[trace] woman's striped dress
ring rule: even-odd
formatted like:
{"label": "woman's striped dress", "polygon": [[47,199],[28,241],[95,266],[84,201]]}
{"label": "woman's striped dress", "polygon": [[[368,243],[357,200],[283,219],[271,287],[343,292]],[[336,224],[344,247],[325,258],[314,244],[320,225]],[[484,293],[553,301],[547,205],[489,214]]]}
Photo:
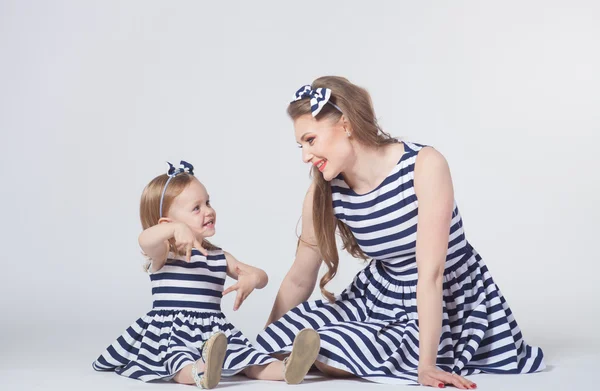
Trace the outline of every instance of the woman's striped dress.
{"label": "woman's striped dress", "polygon": [[[422,145],[405,143],[405,153],[390,175],[374,190],[367,194],[359,195],[353,192],[340,176],[331,181],[334,215],[348,225],[362,250],[372,261],[337,298],[333,305],[321,300],[304,302],[293,309],[258,335],[257,342],[268,352],[289,352],[295,333],[306,327],[318,330],[322,341],[318,361],[375,382],[388,383],[408,383],[416,381],[419,355],[419,332],[416,295],[417,276],[416,253],[416,236],[418,216],[418,203],[413,184],[415,160]],[[443,283],[443,322],[437,364],[443,370],[463,375],[479,373],[529,373],[544,369],[543,354],[540,348],[527,345],[509,307],[480,256],[465,238],[461,217],[455,205],[452,217]]]}
{"label": "woman's striped dress", "polygon": [[222,375],[230,376],[249,366],[269,363],[276,360],[256,350],[242,334],[229,322],[221,311],[221,298],[226,275],[226,261],[223,250],[210,250],[207,258],[196,250],[193,250],[190,264],[183,260],[170,260],[158,271],[150,274],[154,302],[152,311],[137,320],[111,345],[100,356],[93,364],[93,369],[115,371],[121,375],[145,381],[161,379],[169,380],[183,367],[200,359],[203,344],[214,332],[223,332],[227,337],[228,346]]}

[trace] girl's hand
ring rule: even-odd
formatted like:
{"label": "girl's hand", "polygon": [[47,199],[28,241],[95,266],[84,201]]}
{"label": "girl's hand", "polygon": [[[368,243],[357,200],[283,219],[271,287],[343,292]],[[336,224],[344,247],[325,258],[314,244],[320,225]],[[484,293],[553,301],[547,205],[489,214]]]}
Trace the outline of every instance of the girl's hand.
{"label": "girl's hand", "polygon": [[193,232],[186,224],[182,223],[176,223],[173,233],[173,237],[175,240],[175,245],[179,252],[185,252],[186,256],[186,261],[189,262],[191,261],[191,254],[192,248],[196,248],[198,250],[207,257],[207,251],[203,248],[201,243],[197,240]]}
{"label": "girl's hand", "polygon": [[446,372],[434,366],[423,367],[419,366],[418,373],[418,382],[423,385],[438,388],[444,388],[446,384],[454,386],[460,389],[475,389],[477,388],[476,384],[456,374]]}
{"label": "girl's hand", "polygon": [[237,295],[234,303],[233,310],[237,311],[243,302],[248,296],[257,286],[257,279],[254,273],[251,273],[244,271],[238,267],[235,268],[238,278],[237,283],[231,286],[223,291],[223,296],[233,291],[237,291]]}

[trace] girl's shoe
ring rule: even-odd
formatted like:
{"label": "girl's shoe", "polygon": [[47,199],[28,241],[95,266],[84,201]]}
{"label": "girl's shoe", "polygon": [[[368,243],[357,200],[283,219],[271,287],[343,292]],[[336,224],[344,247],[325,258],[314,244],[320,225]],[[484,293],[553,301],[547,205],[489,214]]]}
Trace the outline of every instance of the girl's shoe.
{"label": "girl's shoe", "polygon": [[221,378],[221,374],[227,347],[227,338],[224,333],[219,332],[210,337],[205,343],[202,349],[202,355],[205,365],[204,373],[202,375],[198,376],[196,365],[193,365],[192,370],[192,375],[197,386],[204,389],[211,389],[217,386]]}

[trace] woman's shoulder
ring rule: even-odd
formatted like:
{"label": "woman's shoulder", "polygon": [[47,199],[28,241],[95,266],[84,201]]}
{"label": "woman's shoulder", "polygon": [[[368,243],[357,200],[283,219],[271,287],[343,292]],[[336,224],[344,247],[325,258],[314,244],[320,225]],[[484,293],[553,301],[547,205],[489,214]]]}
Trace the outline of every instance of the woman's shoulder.
{"label": "woman's shoulder", "polygon": [[409,141],[401,140],[400,141],[400,145],[404,148],[404,152],[407,153],[418,153],[422,150],[425,150],[434,148],[428,145]]}
{"label": "woman's shoulder", "polygon": [[423,145],[418,148],[417,153],[415,164],[415,173],[420,171],[425,173],[442,169],[446,169],[448,166],[446,159],[443,154],[436,149],[430,146]]}
{"label": "woman's shoulder", "polygon": [[416,157],[414,170],[415,190],[418,197],[422,197],[426,193],[434,193],[438,195],[445,191],[452,193],[452,183],[449,166],[445,157],[438,151],[431,147],[427,146],[420,149]]}

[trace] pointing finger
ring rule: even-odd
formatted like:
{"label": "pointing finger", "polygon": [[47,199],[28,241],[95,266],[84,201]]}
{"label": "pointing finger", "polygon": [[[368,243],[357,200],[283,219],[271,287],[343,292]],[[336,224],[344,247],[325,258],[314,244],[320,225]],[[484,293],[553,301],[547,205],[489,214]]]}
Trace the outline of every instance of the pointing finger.
{"label": "pointing finger", "polygon": [[223,296],[231,292],[239,289],[239,285],[237,283],[224,290],[222,294]]}

